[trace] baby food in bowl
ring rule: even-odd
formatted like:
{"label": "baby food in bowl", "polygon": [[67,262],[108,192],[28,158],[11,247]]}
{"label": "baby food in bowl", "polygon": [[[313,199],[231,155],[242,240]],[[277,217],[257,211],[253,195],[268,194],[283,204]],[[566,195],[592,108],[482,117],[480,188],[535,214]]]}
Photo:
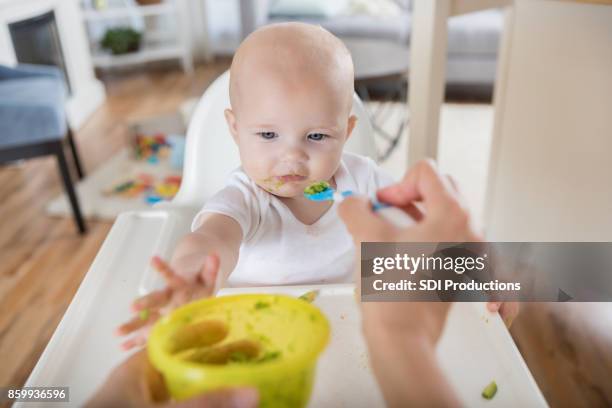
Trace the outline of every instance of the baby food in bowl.
{"label": "baby food in bowl", "polygon": [[302,407],[307,404],[312,389],[317,359],[327,344],[330,330],[328,321],[318,308],[303,300],[282,295],[260,294],[246,294],[206,299],[189,304],[160,319],[153,329],[148,342],[148,352],[151,362],[163,375],[171,395],[179,401],[215,389],[240,386],[253,386],[259,390],[261,407]]}

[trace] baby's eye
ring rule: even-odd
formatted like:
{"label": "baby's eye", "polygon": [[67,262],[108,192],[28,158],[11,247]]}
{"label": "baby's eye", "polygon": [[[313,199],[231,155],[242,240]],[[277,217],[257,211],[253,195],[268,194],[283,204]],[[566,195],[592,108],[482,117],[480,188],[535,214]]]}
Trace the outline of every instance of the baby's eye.
{"label": "baby's eye", "polygon": [[276,132],[258,132],[257,134],[264,139],[269,140],[276,138],[278,135],[277,136]]}
{"label": "baby's eye", "polygon": [[328,137],[328,135],[321,133],[311,133],[313,134],[309,134],[308,137],[310,140],[319,141],[320,141]]}

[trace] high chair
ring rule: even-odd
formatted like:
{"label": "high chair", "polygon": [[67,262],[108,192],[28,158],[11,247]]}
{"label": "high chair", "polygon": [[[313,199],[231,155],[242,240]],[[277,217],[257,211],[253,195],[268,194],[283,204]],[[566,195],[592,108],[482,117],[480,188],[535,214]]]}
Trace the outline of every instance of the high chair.
{"label": "high chair", "polygon": [[[239,157],[224,120],[223,111],[229,104],[229,75],[227,71],[209,86],[199,102],[188,129],[183,182],[174,200],[148,211],[126,212],[118,217],[52,338],[25,386],[70,386],[70,406],[81,406],[105,379],[112,368],[125,359],[126,353],[119,350],[120,340],[113,335],[115,328],[130,317],[130,304],[134,298],[161,286],[161,280],[149,267],[150,258],[156,254],[168,259],[179,238],[188,231],[192,218],[208,197],[221,188],[228,173],[239,164]],[[496,402],[501,406],[547,406],[499,315],[489,315],[484,305],[479,303],[465,303],[452,306],[445,333],[438,346],[438,355],[443,368],[465,405],[482,406],[488,403],[479,396],[482,389],[494,378],[500,387]],[[354,299],[354,285],[287,286],[250,288],[226,288],[219,291],[219,296],[244,292],[281,293],[296,296],[317,288],[321,292],[314,303],[328,316],[332,329],[331,341],[319,362],[310,407],[337,406],[368,407],[384,406],[384,401],[369,367],[366,349],[360,330],[360,315]],[[359,99],[355,96],[353,109],[358,118],[357,126],[345,148],[373,158],[375,152],[370,123]]]}

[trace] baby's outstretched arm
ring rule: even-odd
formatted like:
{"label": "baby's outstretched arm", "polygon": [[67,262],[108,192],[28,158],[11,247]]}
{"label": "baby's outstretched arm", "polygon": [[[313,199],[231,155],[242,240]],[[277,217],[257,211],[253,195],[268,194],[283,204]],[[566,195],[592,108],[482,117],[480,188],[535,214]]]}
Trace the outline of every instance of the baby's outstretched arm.
{"label": "baby's outstretched arm", "polygon": [[194,300],[214,295],[220,283],[225,281],[237,263],[242,234],[239,224],[231,218],[223,215],[210,213],[205,215],[200,227],[195,231],[186,235],[180,242],[174,252],[170,266],[157,256],[152,259],[152,266],[160,273],[167,285],[164,289],[158,290],[136,299],[132,304],[132,309],[136,314],[132,319],[116,328],[119,336],[133,335],[122,343],[122,349],[128,349],[144,345],[151,327],[160,317],[175,308]]}
{"label": "baby's outstretched arm", "polygon": [[173,270],[180,276],[190,281],[201,272],[207,255],[216,254],[220,262],[217,282],[223,283],[227,279],[237,263],[242,236],[241,226],[232,218],[221,214],[207,213],[202,216],[201,225],[197,230],[184,236],[174,251],[170,264]]}

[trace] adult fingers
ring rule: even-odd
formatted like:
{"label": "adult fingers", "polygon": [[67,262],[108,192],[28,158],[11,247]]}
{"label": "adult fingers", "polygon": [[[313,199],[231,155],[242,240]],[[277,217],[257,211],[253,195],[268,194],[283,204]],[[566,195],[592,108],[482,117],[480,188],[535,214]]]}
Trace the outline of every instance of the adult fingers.
{"label": "adult fingers", "polygon": [[421,221],[424,217],[423,213],[415,204],[411,203],[404,206],[398,207],[407,213],[417,222]]}
{"label": "adult fingers", "polygon": [[488,311],[493,313],[498,312],[502,304],[502,302],[487,302],[487,309],[490,310]]}
{"label": "adult fingers", "polygon": [[517,316],[519,312],[519,302],[506,302],[502,304],[499,312],[507,328],[510,328],[513,322]]}
{"label": "adult fingers", "polygon": [[363,240],[372,241],[385,241],[393,227],[393,226],[375,214],[372,210],[370,201],[366,198],[360,197],[349,197],[340,204],[338,211],[339,215],[344,222],[349,232],[355,241],[359,242]]}
{"label": "adult fingers", "polygon": [[447,205],[448,201],[452,201],[455,194],[454,189],[448,179],[440,175],[434,162],[430,160],[419,161],[413,168],[411,168],[407,173],[401,182],[385,188],[378,191],[378,198],[382,201],[398,207],[401,207],[416,201],[422,201],[426,212],[431,211],[439,207],[443,207]]}

